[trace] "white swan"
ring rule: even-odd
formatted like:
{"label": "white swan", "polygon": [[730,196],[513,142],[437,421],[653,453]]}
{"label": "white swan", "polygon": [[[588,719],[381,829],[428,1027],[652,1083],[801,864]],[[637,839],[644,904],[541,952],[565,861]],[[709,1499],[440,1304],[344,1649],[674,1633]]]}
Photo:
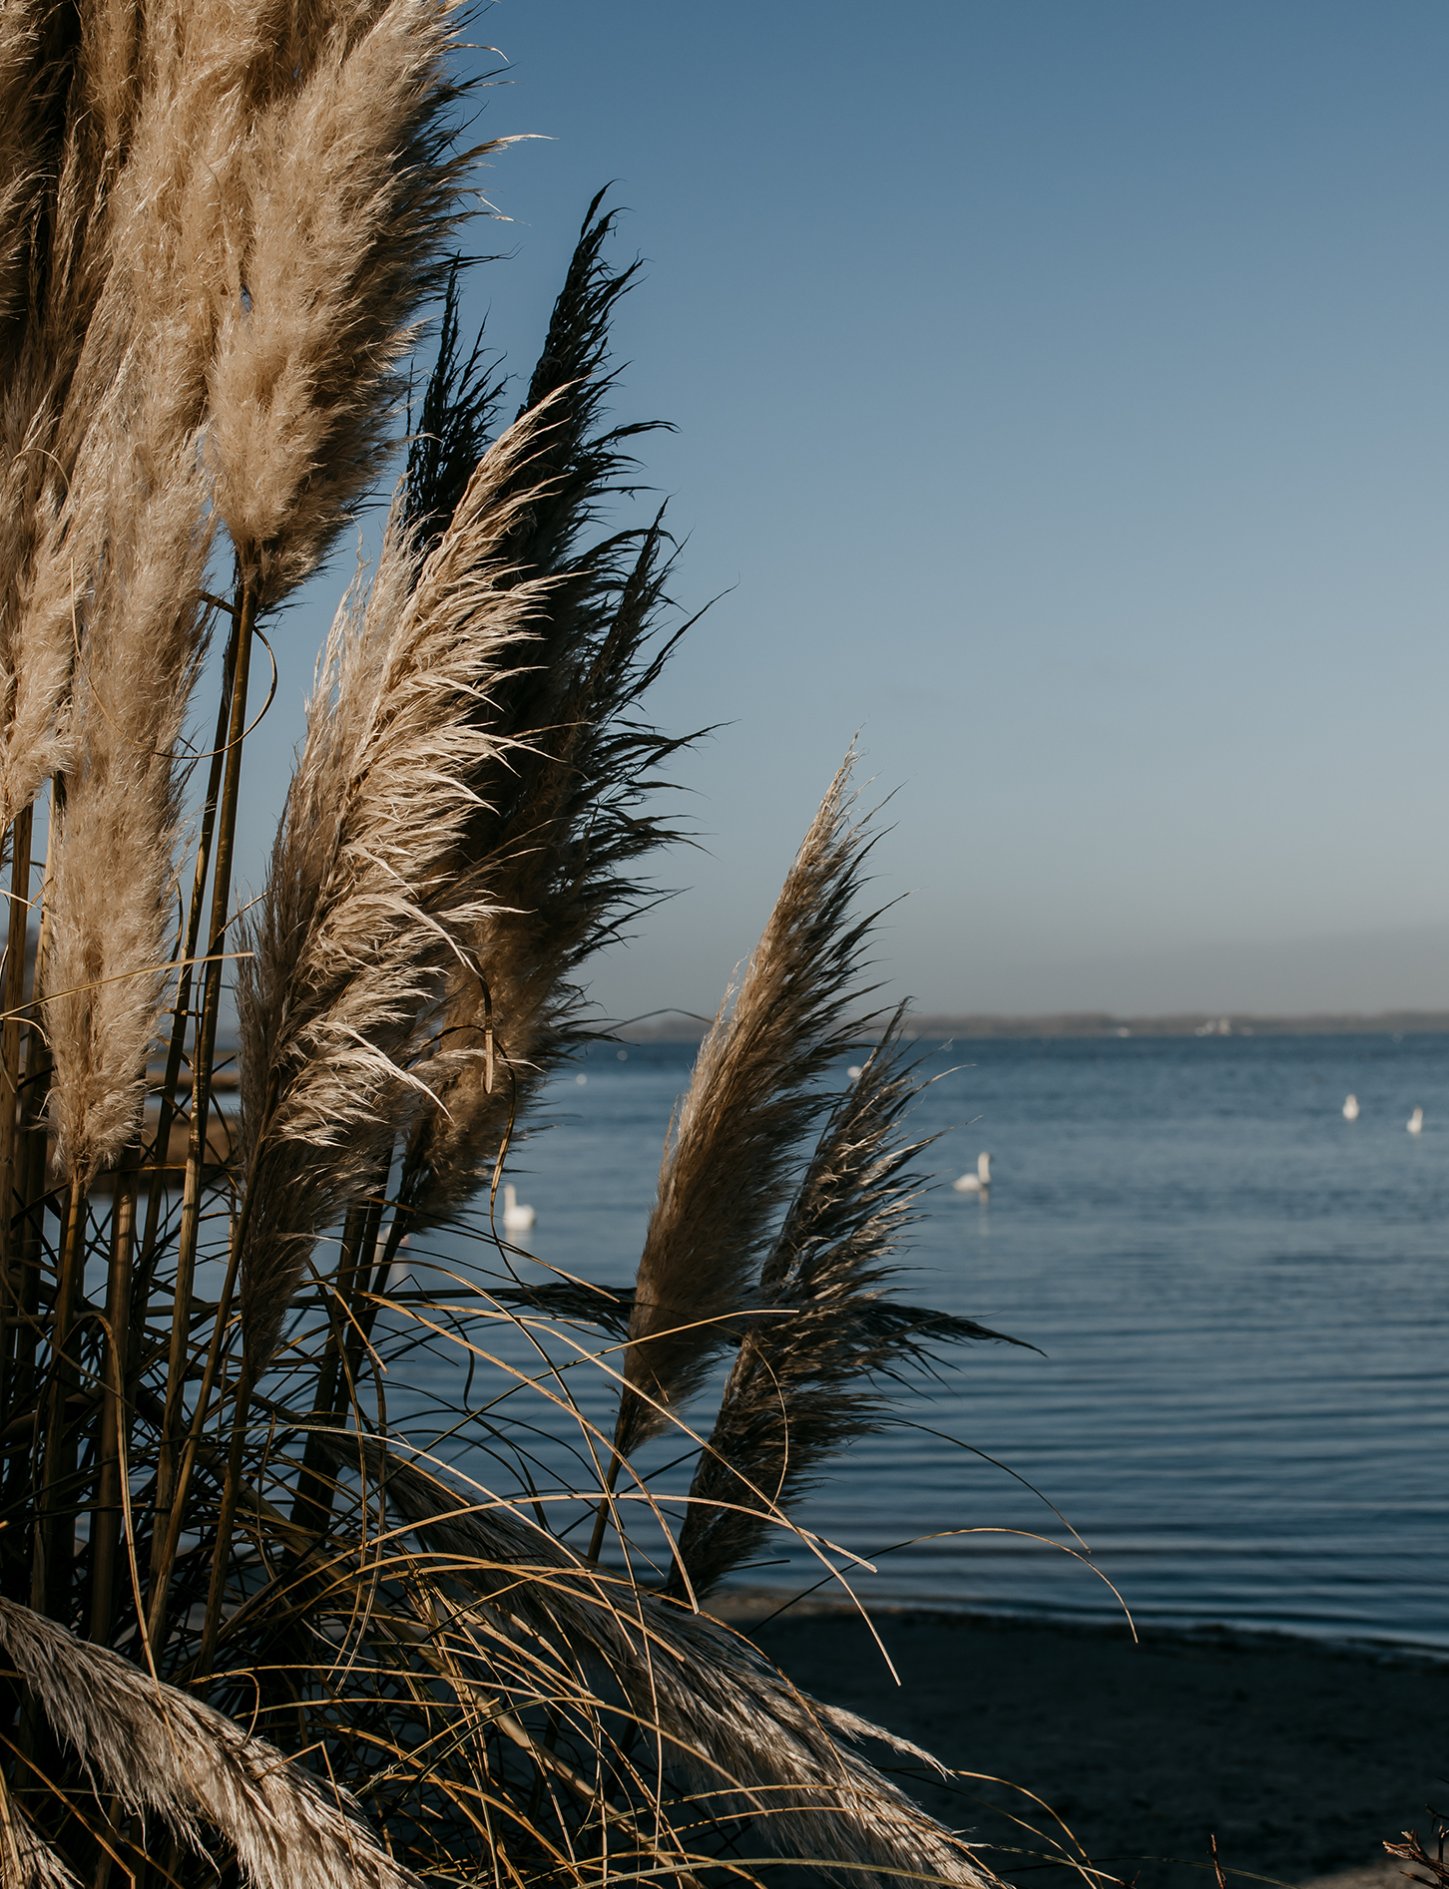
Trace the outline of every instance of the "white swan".
{"label": "white swan", "polygon": [[991,1155],[987,1152],[983,1152],[978,1155],[976,1172],[963,1174],[953,1182],[953,1189],[959,1193],[984,1197],[989,1194],[991,1179]]}
{"label": "white swan", "polygon": [[1360,1105],[1355,1094],[1351,1093],[1345,1098],[1342,1108],[1342,1113],[1345,1120],[1352,1123],[1358,1119],[1360,1112]]}
{"label": "white swan", "polygon": [[504,1188],[504,1203],[502,1220],[505,1231],[512,1233],[526,1233],[534,1227],[537,1213],[532,1205],[518,1202],[515,1186],[509,1182]]}
{"label": "white swan", "polygon": [[1424,1114],[1422,1106],[1415,1107],[1406,1125],[1408,1133],[1418,1136],[1422,1131]]}
{"label": "white swan", "polygon": [[410,1234],[404,1234],[398,1243],[398,1253],[389,1269],[384,1291],[390,1294],[400,1290],[409,1283],[411,1274],[409,1259],[404,1250],[409,1244]]}

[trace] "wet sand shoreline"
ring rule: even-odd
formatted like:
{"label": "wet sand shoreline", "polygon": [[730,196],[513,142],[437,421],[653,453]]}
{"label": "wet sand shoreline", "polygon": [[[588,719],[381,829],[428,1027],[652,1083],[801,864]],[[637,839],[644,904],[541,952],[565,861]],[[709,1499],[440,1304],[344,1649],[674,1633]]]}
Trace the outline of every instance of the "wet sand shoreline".
{"label": "wet sand shoreline", "polygon": [[[805,1691],[868,1716],[933,1751],[949,1768],[1008,1780],[1051,1805],[1096,1868],[1145,1889],[1180,1889],[1213,1882],[1212,1837],[1230,1884],[1263,1877],[1288,1884],[1400,1882],[1402,1866],[1383,1856],[1382,1843],[1410,1826],[1428,1832],[1431,1809],[1449,1813],[1449,1664],[1410,1650],[1351,1648],[1288,1635],[1143,1629],[1135,1646],[1126,1628],[900,1609],[873,1609],[872,1619],[901,1677],[898,1687],[859,1617],[824,1607],[751,1626],[766,1609],[744,1600],[730,1613]],[[978,1778],[910,1784],[933,1811],[986,1846],[988,1859],[1008,1879],[1029,1881],[1071,1842],[1027,1797]],[[1036,1837],[1010,1823],[1014,1815],[1038,1826]]]}

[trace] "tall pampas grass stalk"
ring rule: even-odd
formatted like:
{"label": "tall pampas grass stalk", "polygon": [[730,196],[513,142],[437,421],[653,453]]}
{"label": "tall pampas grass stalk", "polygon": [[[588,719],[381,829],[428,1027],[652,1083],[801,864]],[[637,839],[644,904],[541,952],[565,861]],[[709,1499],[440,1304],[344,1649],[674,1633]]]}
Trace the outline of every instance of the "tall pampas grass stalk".
{"label": "tall pampas grass stalk", "polygon": [[773,1220],[787,1200],[802,1141],[830,1103],[820,1080],[853,1035],[852,1004],[860,1000],[859,950],[871,921],[850,914],[869,840],[854,819],[848,760],[833,780],[788,874],[754,955],[703,1042],[666,1147],[656,1202],[639,1265],[629,1331],[625,1390],[615,1435],[616,1461],[667,1425],[671,1411],[699,1385],[710,1363],[749,1306]]}
{"label": "tall pampas grass stalk", "polygon": [[[437,1071],[437,1101],[418,1123],[400,1178],[408,1228],[418,1230],[456,1213],[489,1174],[528,1098],[579,1038],[579,968],[649,895],[633,878],[633,866],[674,835],[644,804],[679,743],[656,732],[639,710],[677,638],[656,639],[672,558],[662,519],[590,543],[586,534],[603,502],[628,485],[628,447],[648,426],[607,427],[599,417],[613,377],[607,366],[607,329],[614,307],[636,278],[636,268],[611,269],[604,250],[615,219],[599,196],[590,205],[524,402],[523,417],[547,411],[534,492],[513,514],[503,553],[517,580],[546,586],[527,660],[500,681],[494,698],[500,726],[512,740],[466,833],[464,863],[485,869],[496,898],[469,934],[470,957],[449,980],[440,1040],[473,1043],[485,1052]],[[422,412],[433,425],[410,461],[407,500],[423,529],[438,532],[455,503],[456,478],[498,392],[490,387],[476,351],[466,364],[445,345]]]}
{"label": "tall pampas grass stalk", "polygon": [[[531,620],[547,592],[541,583],[502,583],[496,555],[511,520],[532,494],[508,489],[536,452],[541,420],[530,414],[484,454],[446,529],[420,566],[407,527],[394,518],[363,606],[345,606],[333,629],[261,904],[247,929],[251,949],[240,975],[245,1238],[240,1245],[243,1330],[256,1370],[269,1359],[313,1239],[375,1168],[431,1092],[409,1066],[422,1054],[436,999],[451,965],[467,958],[467,935],[488,919],[496,893],[481,870],[458,870],[461,835],[511,745],[485,727],[492,694],[524,659]],[[474,1053],[457,1047],[434,1053],[433,1064]]]}
{"label": "tall pampas grass stalk", "polygon": [[[677,833],[664,788],[681,740],[654,726],[648,699],[683,627],[669,596],[676,550],[661,512],[633,509],[642,424],[614,421],[609,322],[638,271],[613,264],[614,213],[592,203],[522,398],[465,329],[456,233],[486,144],[464,149],[463,14],[451,1],[17,0],[0,10],[0,819],[9,874],[0,1034],[0,1882],[197,1889],[222,1874],[271,1889],[761,1883],[779,1858],[845,1883],[992,1881],[983,1853],[920,1811],[882,1767],[921,1753],[794,1687],[699,1601],[780,1529],[834,1561],[791,1511],[834,1447],[878,1419],[890,1379],[983,1329],[896,1302],[889,1275],[915,1205],[910,1074],[891,1023],[856,1089],[838,1097],[835,1076],[866,991],[859,893],[868,841],[845,768],[829,788],[755,953],[709,1034],[671,1132],[637,1278],[610,1287],[529,1266],[492,1231],[491,1200],[562,1063],[601,1026],[587,1001],[589,963],[654,898],[653,857]],[[237,836],[268,645],[297,631],[284,606],[389,487],[380,529],[331,623],[271,858],[256,892],[238,882]],[[688,1498],[631,1459],[673,1430],[699,1458]],[[600,1424],[570,1391],[587,1368],[617,1400]],[[539,1470],[540,1431],[581,1465],[570,1487]],[[626,1511],[663,1525],[674,1561],[631,1538]],[[467,1460],[439,1464],[444,1432]]]}
{"label": "tall pampas grass stalk", "polygon": [[908,1139],[901,1124],[920,1087],[900,1044],[903,1013],[897,1013],[862,1067],[858,1079],[835,1104],[761,1271],[754,1302],[757,1313],[737,1346],[708,1441],[699,1458],[680,1535],[675,1587],[705,1594],[765,1544],[780,1509],[792,1509],[834,1454],[879,1424],[886,1408],[881,1386],[913,1365],[928,1365],[934,1348],[958,1340],[1012,1340],[969,1319],[912,1306],[887,1295],[894,1254],[911,1223],[922,1182],[913,1164],[929,1144]]}

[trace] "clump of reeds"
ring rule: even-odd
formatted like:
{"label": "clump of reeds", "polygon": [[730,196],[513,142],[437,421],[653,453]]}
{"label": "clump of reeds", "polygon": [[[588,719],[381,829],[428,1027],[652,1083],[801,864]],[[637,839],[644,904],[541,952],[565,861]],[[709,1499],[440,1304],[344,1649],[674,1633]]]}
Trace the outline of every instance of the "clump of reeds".
{"label": "clump of reeds", "polygon": [[[0,799],[10,878],[0,1029],[0,1615],[0,1883],[203,1884],[225,1867],[266,1886],[756,1880],[771,1854],[853,1881],[982,1882],[987,1867],[859,1753],[889,1735],[800,1694],[744,1640],[698,1610],[698,1600],[782,1527],[813,1543],[791,1512],[832,1451],[877,1418],[882,1384],[940,1343],[996,1335],[891,1298],[890,1261],[917,1193],[904,1117],[916,1083],[891,1020],[852,1091],[832,1085],[863,998],[859,884],[867,839],[844,768],[811,826],[758,947],[705,1043],[672,1131],[636,1282],[613,1289],[533,1270],[481,1234],[472,1260],[429,1271],[422,1236],[488,1198],[543,1082],[588,1030],[583,968],[650,895],[641,864],[671,833],[656,796],[677,741],[653,728],[644,699],[672,645],[664,521],[605,529],[640,428],[606,424],[608,317],[633,275],[606,262],[611,217],[593,204],[520,411],[460,335],[458,263],[447,253],[472,157],[459,147],[458,10],[449,1],[9,0],[0,21]],[[265,885],[242,919],[233,857],[259,660],[284,604],[369,496],[397,446],[401,468],[377,551],[333,621]],[[667,1428],[701,1442],[670,1557],[641,1563],[626,1514],[668,1514],[634,1456]],[[422,1348],[451,1350],[459,1391],[446,1425],[410,1426],[388,1410]],[[530,1472],[528,1395],[578,1433],[589,1480],[550,1492]],[[617,1384],[611,1435],[582,1418],[553,1340]],[[503,1319],[538,1339],[540,1371],[509,1371],[489,1347]],[[405,366],[440,306],[434,365],[406,429]],[[432,1453],[442,1427],[478,1445],[456,1471]],[[718,1366],[724,1386],[700,1435],[696,1400]],[[222,1039],[226,988],[237,991],[237,1042]]]}

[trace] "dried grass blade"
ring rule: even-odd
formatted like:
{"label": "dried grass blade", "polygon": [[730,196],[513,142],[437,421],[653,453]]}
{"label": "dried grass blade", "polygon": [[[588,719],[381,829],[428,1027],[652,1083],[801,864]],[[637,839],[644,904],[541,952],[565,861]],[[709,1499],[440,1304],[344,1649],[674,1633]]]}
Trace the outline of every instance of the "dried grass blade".
{"label": "dried grass blade", "polygon": [[0,1883],[7,1889],[80,1889],[80,1880],[39,1832],[21,1806],[14,1801],[4,1780],[0,1775]]}
{"label": "dried grass blade", "polygon": [[429,1469],[403,1460],[379,1438],[339,1434],[331,1449],[338,1466],[361,1466],[387,1506],[414,1526],[422,1545],[438,1557],[438,1574],[464,1584],[479,1605],[496,1612],[506,1631],[595,1660],[667,1768],[698,1791],[712,1818],[751,1821],[780,1856],[809,1858],[820,1880],[885,1887],[902,1873],[976,1889],[995,1880],[966,1844],[921,1810],[864,1759],[838,1742],[837,1729],[851,1739],[891,1736],[852,1714],[837,1714],[800,1693],[740,1635],[602,1572],[515,1509],[474,1485],[467,1495]]}

